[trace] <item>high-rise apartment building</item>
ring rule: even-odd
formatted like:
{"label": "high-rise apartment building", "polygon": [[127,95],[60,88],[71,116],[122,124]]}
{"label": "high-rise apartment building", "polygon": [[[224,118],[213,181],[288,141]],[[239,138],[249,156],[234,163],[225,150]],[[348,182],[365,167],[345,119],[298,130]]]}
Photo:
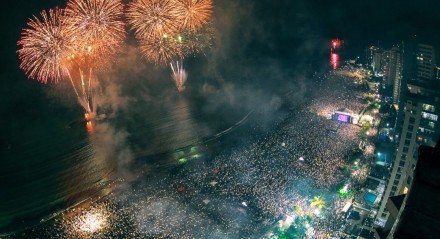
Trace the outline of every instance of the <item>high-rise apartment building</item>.
{"label": "high-rise apartment building", "polygon": [[382,49],[376,46],[368,46],[366,50],[366,64],[372,68],[375,75],[381,75],[382,73],[382,64],[381,66],[382,58]]}
{"label": "high-rise apartment building", "polygon": [[401,86],[403,70],[403,61],[402,50],[400,46],[395,46],[390,50],[389,57],[389,64],[388,71],[384,73],[384,78],[386,78],[387,84],[391,86],[392,86],[393,95],[393,103],[396,105],[400,104],[399,103],[401,90]]}
{"label": "high-rise apartment building", "polygon": [[435,63],[435,54],[434,49],[432,46],[423,44],[419,44],[417,47],[416,59],[418,60],[416,61],[417,67],[417,78],[428,79],[432,79],[434,75],[434,70],[436,66]]}
{"label": "high-rise apartment building", "polygon": [[381,203],[376,219],[377,224],[384,226],[387,230],[392,224],[392,220],[387,220],[390,214],[385,210],[388,197],[402,194],[407,192],[412,181],[413,173],[417,160],[417,150],[420,145],[425,145],[434,146],[438,139],[440,134],[440,84],[434,76],[435,62],[433,47],[426,45],[418,45],[415,54],[415,74],[407,83],[403,90],[405,91],[403,106],[400,110],[402,114],[401,121],[400,134],[391,173]]}
{"label": "high-rise apartment building", "polygon": [[380,48],[376,46],[372,45],[370,46],[368,46],[365,51],[365,57],[367,65],[371,65],[373,60],[374,55],[380,50]]}

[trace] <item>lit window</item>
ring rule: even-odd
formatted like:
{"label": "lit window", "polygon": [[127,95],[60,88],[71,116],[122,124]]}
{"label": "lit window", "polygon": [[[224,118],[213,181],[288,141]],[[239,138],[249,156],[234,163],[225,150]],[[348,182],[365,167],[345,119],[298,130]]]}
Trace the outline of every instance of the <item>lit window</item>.
{"label": "lit window", "polygon": [[[420,132],[429,134],[433,134],[434,132],[435,131],[431,130],[424,128],[420,128],[422,127],[419,128]],[[429,122],[433,124],[431,125],[432,124],[427,124],[431,127],[434,127],[435,126],[433,122]]]}
{"label": "lit window", "polygon": [[403,192],[405,194],[407,194],[409,189],[407,189],[409,188],[405,186]]}
{"label": "lit window", "polygon": [[423,118],[435,121],[437,121],[438,117],[437,115],[425,112],[422,112],[422,116]]}
{"label": "lit window", "polygon": [[422,104],[422,109],[426,111],[435,112],[435,107],[432,105],[426,104]]}

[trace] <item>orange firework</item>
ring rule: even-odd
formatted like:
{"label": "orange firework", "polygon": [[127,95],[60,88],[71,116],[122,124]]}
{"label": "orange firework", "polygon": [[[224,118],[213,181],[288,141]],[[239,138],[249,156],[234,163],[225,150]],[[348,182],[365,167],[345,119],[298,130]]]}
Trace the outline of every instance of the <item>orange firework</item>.
{"label": "orange firework", "polygon": [[71,48],[73,30],[65,25],[65,15],[63,10],[57,8],[40,12],[41,18],[34,16],[28,23],[28,28],[23,30],[21,39],[17,43],[21,47],[18,51],[19,57],[21,61],[20,68],[24,70],[29,78],[38,80],[43,83],[50,81],[57,82],[68,74],[66,66],[66,60]]}
{"label": "orange firework", "polygon": [[143,55],[150,61],[156,64],[169,64],[167,63],[176,58],[182,58],[182,50],[180,45],[174,39],[167,37],[157,38],[140,40],[140,48]]}
{"label": "orange firework", "polygon": [[178,11],[177,13],[178,6],[176,0],[135,0],[128,5],[127,17],[129,23],[134,31],[136,36],[139,40],[154,39],[161,39],[165,36],[175,34],[178,30]]}
{"label": "orange firework", "polygon": [[208,23],[211,17],[213,8],[213,4],[212,0],[174,0],[177,2],[178,10],[177,10],[179,18],[180,26],[182,29],[186,29],[192,31],[196,31],[205,24]]}
{"label": "orange firework", "polygon": [[91,56],[94,58],[102,59],[101,56],[108,56],[115,53],[124,40],[125,33],[124,28],[124,24],[122,20],[123,10],[123,3],[119,0],[70,0],[67,5],[66,11],[68,15],[69,24],[76,30],[75,42],[76,54]]}

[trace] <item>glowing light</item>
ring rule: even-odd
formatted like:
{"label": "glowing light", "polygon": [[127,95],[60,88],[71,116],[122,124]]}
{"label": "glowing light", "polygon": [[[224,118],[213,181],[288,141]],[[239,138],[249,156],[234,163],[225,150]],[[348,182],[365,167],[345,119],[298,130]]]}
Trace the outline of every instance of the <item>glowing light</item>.
{"label": "glowing light", "polygon": [[141,52],[146,59],[153,63],[157,65],[162,64],[162,65],[166,64],[174,59],[183,57],[181,45],[172,39],[168,38],[147,38],[140,40],[139,45],[140,43],[140,48]]}
{"label": "glowing light", "polygon": [[330,62],[333,69],[334,70],[336,70],[338,68],[339,64],[339,55],[335,53],[331,53],[331,57]]}
{"label": "glowing light", "polygon": [[183,164],[187,162],[189,160],[186,158],[182,158],[178,159],[178,162],[181,164]]}
{"label": "glowing light", "polygon": [[338,191],[339,197],[344,198],[344,199],[349,197],[350,196],[350,192],[348,190],[348,185],[346,185],[339,190]]}
{"label": "glowing light", "polygon": [[93,58],[93,61],[100,61],[100,63],[107,61],[109,59],[101,57],[103,56],[107,57],[117,52],[125,37],[124,24],[122,20],[123,10],[123,5],[121,0],[71,0],[67,2],[66,12],[68,16],[67,21],[71,28],[75,29],[75,49],[76,53],[83,54],[89,58]]}
{"label": "glowing light", "polygon": [[326,205],[324,198],[320,196],[317,196],[313,198],[311,204],[310,202],[310,207],[318,207],[316,208],[321,209],[325,207],[325,203]]}
{"label": "glowing light", "polygon": [[56,8],[46,11],[42,11],[39,18],[35,16],[28,21],[27,28],[23,30],[21,39],[18,42],[19,48],[18,53],[21,61],[20,68],[25,71],[29,78],[38,80],[43,83],[56,82],[68,76],[66,60],[70,54],[72,47],[72,39],[74,31],[65,24],[65,12],[60,9]]}
{"label": "glowing light", "polygon": [[207,49],[211,48],[214,37],[215,32],[212,23],[208,23],[196,31],[184,30],[176,37],[176,41],[182,46],[183,54],[186,55],[192,55],[202,53]]}
{"label": "glowing light", "polygon": [[31,79],[36,79],[43,83],[51,82],[57,82],[63,79],[69,80],[80,104],[88,114],[93,112],[91,104],[92,95],[91,82],[94,67],[105,66],[109,61],[109,55],[116,52],[117,48],[122,44],[125,35],[124,24],[121,19],[123,12],[123,6],[121,0],[70,0],[67,4],[66,10],[55,9],[41,12],[41,17],[35,17],[28,22],[28,28],[24,29],[18,44],[20,48],[18,52],[21,62],[20,66]]}
{"label": "glowing light", "polygon": [[175,64],[171,63],[170,64],[172,71],[172,77],[175,83],[176,87],[179,92],[182,92],[185,88],[185,86],[184,85],[187,79],[187,74],[185,70],[183,68],[183,64],[178,61],[176,61]]}
{"label": "glowing light", "polygon": [[70,216],[64,219],[64,224],[66,228],[68,233],[71,237],[78,238],[83,238],[92,236],[105,230],[109,227],[111,214],[108,208],[104,205],[99,205],[97,206],[93,206],[89,209],[85,210],[80,209],[79,213],[70,218]]}
{"label": "glowing light", "polygon": [[342,43],[343,42],[339,39],[332,39],[331,44],[332,49],[336,49],[341,47]]}
{"label": "glowing light", "polygon": [[177,0],[177,14],[181,29],[187,29],[191,31],[195,31],[199,29],[203,25],[209,21],[212,14],[213,4],[212,0]]}
{"label": "glowing light", "polygon": [[87,213],[81,221],[79,227],[79,228],[81,231],[93,233],[102,229],[106,221],[100,214],[96,213]]}
{"label": "glowing light", "polygon": [[344,206],[342,210],[342,212],[347,212],[351,206],[352,204],[351,200],[350,202],[349,200]]}
{"label": "glowing light", "polygon": [[151,41],[154,39],[166,38],[167,34],[173,35],[178,32],[179,27],[178,14],[177,10],[179,6],[177,1],[165,0],[135,0],[128,5],[127,16],[128,22],[131,26],[132,30],[134,30],[136,38],[140,40],[144,40],[148,39]]}
{"label": "glowing light", "polygon": [[319,208],[317,208],[314,210],[314,214],[317,216],[319,216],[321,212]]}
{"label": "glowing light", "polygon": [[93,132],[93,123],[90,121],[89,120],[86,124],[87,131],[90,133]]}

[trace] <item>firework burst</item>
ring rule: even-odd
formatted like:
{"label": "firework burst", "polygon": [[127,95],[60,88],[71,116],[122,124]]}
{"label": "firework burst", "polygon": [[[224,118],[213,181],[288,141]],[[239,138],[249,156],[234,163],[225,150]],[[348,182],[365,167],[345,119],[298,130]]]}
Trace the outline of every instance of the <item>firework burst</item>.
{"label": "firework burst", "polygon": [[212,0],[176,0],[178,7],[178,11],[177,9],[179,21],[181,25],[179,26],[183,29],[186,29],[192,31],[196,31],[205,24],[208,23],[211,17],[213,8],[213,4]]}
{"label": "firework burst", "polygon": [[151,39],[155,38],[160,39],[168,35],[174,35],[178,30],[178,13],[176,9],[179,7],[176,1],[166,0],[136,0],[128,5],[127,16],[128,21],[135,33],[136,37],[140,40]]}
{"label": "firework burst", "polygon": [[35,16],[28,21],[28,28],[23,30],[21,39],[17,43],[21,47],[18,51],[19,57],[21,61],[20,68],[24,70],[30,79],[36,79],[44,84],[50,81],[57,82],[67,75],[66,60],[71,50],[71,41],[73,30],[65,25],[65,15],[63,10],[56,8],[50,10],[40,12],[41,18]]}
{"label": "firework burst", "polygon": [[176,36],[175,39],[178,43],[182,45],[182,50],[184,55],[192,55],[202,53],[206,50],[211,48],[214,37],[214,28],[212,24],[208,24],[196,31],[184,31]]}
{"label": "firework burst", "polygon": [[150,39],[140,40],[140,47],[141,51],[145,58],[157,65],[160,64],[166,64],[174,59],[182,57],[182,52],[181,45],[177,43],[174,39],[166,37],[157,39],[156,38]]}
{"label": "firework burst", "polygon": [[75,43],[75,54],[84,54],[95,59],[102,59],[102,56],[108,56],[116,52],[118,48],[123,42],[125,33],[124,28],[124,24],[122,20],[123,10],[123,3],[119,0],[70,0],[67,5],[66,12],[68,15],[68,21],[72,28],[76,30]]}

